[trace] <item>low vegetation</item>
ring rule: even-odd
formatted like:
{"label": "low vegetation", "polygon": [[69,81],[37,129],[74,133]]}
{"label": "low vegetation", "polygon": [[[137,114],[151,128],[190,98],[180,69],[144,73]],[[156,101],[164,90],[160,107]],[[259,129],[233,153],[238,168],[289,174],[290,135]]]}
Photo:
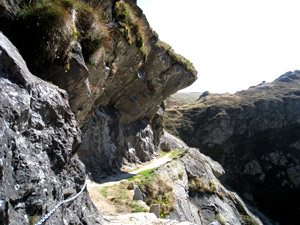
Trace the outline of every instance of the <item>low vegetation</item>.
{"label": "low vegetation", "polygon": [[176,158],[183,154],[185,151],[184,149],[177,149],[170,152],[166,152],[162,151],[159,153],[163,156],[167,156],[172,159],[175,158]]}
{"label": "low vegetation", "polygon": [[259,223],[253,218],[249,216],[242,215],[242,220],[243,218],[244,225],[259,225]]}
{"label": "low vegetation", "polygon": [[195,68],[191,62],[182,56],[178,54],[173,50],[171,46],[166,43],[162,41],[159,41],[155,44],[158,46],[164,49],[165,51],[173,60],[174,61],[178,63],[188,70],[190,72],[196,77],[197,76],[197,72]]}
{"label": "low vegetation", "polygon": [[29,219],[29,225],[33,225],[37,223],[39,220],[39,216],[37,215],[31,215],[33,216],[29,216],[28,221]]}
{"label": "low vegetation", "polygon": [[144,207],[136,202],[136,201],[132,200],[132,194],[127,188],[129,184],[129,182],[128,181],[124,181],[119,184],[118,184],[111,186],[104,187],[99,190],[100,194],[105,198],[110,201],[112,205],[114,205],[118,208],[124,213],[126,213],[148,212],[148,210]]}
{"label": "low vegetation", "polygon": [[218,214],[216,215],[216,219],[221,225],[225,225],[225,223],[223,219],[221,218],[220,214]]}
{"label": "low vegetation", "polygon": [[175,197],[172,192],[173,190],[172,182],[160,176],[154,171],[150,169],[142,172],[136,176],[132,177],[133,178],[128,178],[129,181],[134,181],[140,188],[143,193],[146,194],[146,204],[150,206],[154,204],[159,204],[160,206],[160,216],[163,218],[170,211],[174,208],[175,202]]}
{"label": "low vegetation", "polygon": [[216,186],[214,182],[213,181],[209,181],[209,185],[207,185],[207,182],[203,179],[198,177],[194,177],[194,178],[189,179],[189,185],[188,183],[189,189],[192,192],[212,194],[217,194]]}
{"label": "low vegetation", "polygon": [[126,39],[129,44],[135,43],[136,47],[138,47],[146,62],[147,56],[147,49],[145,45],[145,34],[144,30],[143,25],[140,21],[140,20],[134,12],[134,11],[129,4],[122,0],[116,2],[114,11],[119,25],[121,28],[120,30],[123,35]]}
{"label": "low vegetation", "polygon": [[[87,1],[73,0],[42,0],[32,1],[24,0],[20,5],[14,18],[12,23],[16,27],[16,31],[22,34],[18,48],[24,53],[25,58],[29,56],[34,65],[30,66],[36,66],[57,60],[64,63],[66,67],[66,71],[68,71],[68,66],[69,54],[76,41],[81,42],[84,58],[87,60],[96,50],[100,48],[103,42],[108,37],[108,32],[102,19],[100,6],[96,7],[91,5]],[[24,42],[31,48],[25,46],[21,47]]]}
{"label": "low vegetation", "polygon": [[181,111],[173,109],[175,110],[166,110],[165,115],[164,113],[163,125],[166,131],[167,131],[173,135],[180,138],[179,129],[183,120],[183,115]]}
{"label": "low vegetation", "polygon": [[101,189],[99,191],[102,196],[106,198],[108,197],[108,190],[109,186],[105,187],[104,187]]}

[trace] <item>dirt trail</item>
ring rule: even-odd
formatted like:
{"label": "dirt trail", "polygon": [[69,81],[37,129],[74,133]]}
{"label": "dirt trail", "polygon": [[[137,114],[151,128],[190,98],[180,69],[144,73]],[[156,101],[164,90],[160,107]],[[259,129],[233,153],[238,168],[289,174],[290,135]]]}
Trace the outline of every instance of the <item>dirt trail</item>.
{"label": "dirt trail", "polygon": [[91,198],[96,207],[106,216],[111,215],[118,215],[123,214],[130,213],[130,208],[127,206],[114,205],[111,201],[104,197],[102,195],[99,190],[103,188],[108,186],[112,186],[119,183],[127,178],[132,177],[143,171],[150,169],[156,168],[165,163],[171,160],[168,153],[166,156],[153,159],[153,160],[130,172],[126,172],[108,177],[108,178],[101,180],[101,183],[96,183],[90,180],[88,180],[87,187]]}
{"label": "dirt trail", "polygon": [[97,183],[90,180],[87,182],[88,187],[95,187],[102,188],[100,187],[111,186],[117,184],[126,179],[134,176],[143,171],[150,169],[156,168],[165,163],[171,160],[169,154],[162,157],[153,159],[150,163],[147,163],[130,172],[124,172],[119,174],[113,175],[107,178],[101,180],[100,183]]}

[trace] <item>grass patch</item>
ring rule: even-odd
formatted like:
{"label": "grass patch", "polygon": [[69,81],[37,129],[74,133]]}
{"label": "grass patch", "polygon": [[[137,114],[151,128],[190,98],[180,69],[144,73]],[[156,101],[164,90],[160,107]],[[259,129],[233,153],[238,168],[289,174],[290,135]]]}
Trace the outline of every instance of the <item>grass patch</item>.
{"label": "grass patch", "polygon": [[133,213],[146,212],[148,212],[148,210],[144,208],[144,207],[140,205],[135,203],[133,201],[129,203],[129,207],[131,208]]}
{"label": "grass patch", "polygon": [[216,186],[214,182],[213,181],[209,181],[209,185],[207,185],[206,181],[203,179],[198,177],[194,177],[194,178],[189,179],[189,184],[188,182],[189,189],[191,192],[195,192],[203,194],[203,193],[210,194],[217,194]]}
{"label": "grass patch", "polygon": [[259,225],[259,223],[253,218],[249,216],[242,215],[242,220],[243,218],[244,225]]}
{"label": "grass patch", "polygon": [[175,202],[175,197],[172,192],[173,191],[173,187],[172,182],[154,173],[150,173],[143,178],[145,179],[141,179],[139,184],[138,184],[142,192],[146,194],[146,201],[147,205],[151,206],[153,204],[159,204],[160,206],[160,216],[161,218],[165,217],[166,214],[174,208]]}
{"label": "grass patch", "polygon": [[148,169],[143,171],[139,173],[137,174],[139,175],[137,175],[126,179],[129,181],[135,181],[136,179],[143,180],[145,182],[149,181],[153,178],[153,174],[152,173],[153,169]]}
{"label": "grass patch", "polygon": [[32,225],[36,224],[39,220],[39,216],[37,215],[31,215],[33,216],[29,216],[28,220],[29,218],[29,224]]}
{"label": "grass patch", "polygon": [[112,204],[123,210],[123,212],[131,213],[144,212],[148,212],[148,210],[143,206],[137,203],[136,201],[132,200],[132,193],[127,189],[129,182],[127,181],[123,181],[118,184],[112,186],[108,186],[101,189],[99,191],[107,200],[111,201],[111,205]]}
{"label": "grass patch", "polygon": [[174,158],[178,157],[184,153],[186,151],[183,149],[178,149],[168,152],[161,151],[160,154],[162,156],[168,156],[170,158]]}
{"label": "grass patch", "polygon": [[109,186],[105,187],[104,187],[98,191],[100,192],[100,193],[103,197],[108,198],[108,190]]}
{"label": "grass patch", "polygon": [[139,187],[144,194],[146,194],[146,204],[150,206],[153,204],[159,204],[160,206],[160,216],[163,218],[170,211],[174,208],[175,202],[175,197],[172,192],[173,190],[173,186],[171,181],[167,180],[160,176],[151,169],[149,169],[144,171],[133,177],[126,179],[129,181],[135,181],[135,182]]}
{"label": "grass patch", "polygon": [[159,153],[163,156],[166,156],[170,154],[171,153],[167,152],[162,151]]}
{"label": "grass patch", "polygon": [[148,55],[147,50],[145,46],[145,35],[142,27],[143,25],[139,22],[139,18],[135,15],[134,11],[128,3],[122,0],[119,0],[121,1],[116,2],[114,10],[120,29],[121,32],[129,44],[135,43],[136,46],[140,51],[146,62],[147,56]]}
{"label": "grass patch", "polygon": [[190,72],[196,77],[197,76],[197,72],[195,68],[191,62],[179,54],[178,54],[173,50],[171,46],[164,42],[159,40],[156,44],[158,46],[164,49],[165,52],[170,56],[172,60],[180,64],[181,65]]}
{"label": "grass patch", "polygon": [[171,158],[175,158],[180,156],[186,151],[183,149],[176,149],[178,150],[171,151],[169,157]]}
{"label": "grass patch", "polygon": [[182,125],[181,123],[184,122],[183,114],[179,110],[175,110],[166,110],[164,114],[163,121],[163,125],[165,129],[166,130],[173,135],[177,137],[180,137],[179,129],[180,129]]}
{"label": "grass patch", "polygon": [[[100,7],[93,7],[88,1],[72,0],[40,0],[38,1],[22,1],[12,22],[11,26],[16,27],[11,32],[17,32],[20,36],[16,44],[25,59],[29,58],[31,63],[29,67],[37,68],[45,64],[57,61],[68,66],[69,54],[76,41],[80,42],[82,46],[82,51],[86,61],[96,50],[100,48],[104,40],[109,35],[101,15],[102,11]],[[28,43],[25,47],[23,43]],[[73,18],[74,14],[76,18]]]}
{"label": "grass patch", "polygon": [[224,221],[219,214],[216,215],[216,219],[221,225],[225,225],[225,222]]}

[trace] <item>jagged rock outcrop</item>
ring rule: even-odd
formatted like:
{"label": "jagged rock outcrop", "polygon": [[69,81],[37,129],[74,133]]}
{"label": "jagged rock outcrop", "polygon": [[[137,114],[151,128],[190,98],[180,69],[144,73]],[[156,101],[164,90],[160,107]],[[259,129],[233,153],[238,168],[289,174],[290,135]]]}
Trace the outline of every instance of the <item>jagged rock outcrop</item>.
{"label": "jagged rock outcrop", "polygon": [[[244,203],[236,193],[228,191],[220,182],[217,178],[224,174],[222,166],[201,153],[198,149],[190,148],[180,157],[172,160],[154,171],[154,173],[162,177],[166,180],[170,180],[173,188],[173,193],[175,197],[175,204],[174,209],[169,212],[166,216],[167,218],[179,221],[188,221],[192,223],[206,225],[219,222],[222,224],[236,224],[234,225],[245,224],[245,220],[252,221],[252,224],[262,224],[248,209]],[[265,224],[270,224],[267,220]]]}
{"label": "jagged rock outcrop", "polygon": [[[76,195],[83,187],[85,180],[85,167],[78,158],[76,154],[81,142],[81,133],[69,106],[67,93],[55,86],[32,75],[29,71],[24,61],[17,50],[0,31],[0,154],[0,224],[34,224],[64,198],[66,199]],[[47,220],[46,224],[103,224],[102,216],[92,203],[86,189],[75,200],[64,204]]]}
{"label": "jagged rock outcrop", "polygon": [[167,110],[167,117],[172,118],[166,122],[166,127],[172,130],[190,146],[199,147],[203,153],[208,155],[222,164],[226,171],[226,181],[243,195],[249,201],[253,202],[273,219],[283,224],[299,224],[295,216],[300,212],[298,205],[300,198],[300,154],[299,150],[300,136],[300,71],[286,73],[271,83],[265,83],[234,94],[209,94],[201,98],[195,103],[175,109]]}
{"label": "jagged rock outcrop", "polygon": [[158,147],[159,140],[162,129],[157,122],[161,116],[154,116],[159,109],[161,102],[170,95],[194,82],[196,78],[196,71],[189,61],[174,53],[170,46],[158,40],[158,36],[150,27],[141,9],[137,7],[135,1],[126,0],[112,1],[95,0],[81,1],[21,1],[5,1],[0,4],[0,10],[5,13],[0,18],[0,28],[12,41],[17,47],[27,62],[30,70],[43,79],[53,83],[66,90],[69,95],[70,105],[83,132],[83,144],[80,150],[80,157],[96,179],[102,176],[104,172],[113,168],[118,171],[123,163],[133,163],[146,161],[153,158]]}

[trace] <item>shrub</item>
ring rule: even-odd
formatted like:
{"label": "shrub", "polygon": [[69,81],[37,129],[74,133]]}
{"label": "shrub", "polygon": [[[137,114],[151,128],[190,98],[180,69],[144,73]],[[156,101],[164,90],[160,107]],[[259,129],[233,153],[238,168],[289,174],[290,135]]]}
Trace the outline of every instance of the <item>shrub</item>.
{"label": "shrub", "polygon": [[205,180],[201,178],[197,177],[195,177],[190,179],[189,180],[189,184],[188,182],[189,190],[192,192],[203,193],[212,194],[216,194],[217,192],[216,187],[214,182],[210,180],[209,182],[209,186],[207,185]]}

